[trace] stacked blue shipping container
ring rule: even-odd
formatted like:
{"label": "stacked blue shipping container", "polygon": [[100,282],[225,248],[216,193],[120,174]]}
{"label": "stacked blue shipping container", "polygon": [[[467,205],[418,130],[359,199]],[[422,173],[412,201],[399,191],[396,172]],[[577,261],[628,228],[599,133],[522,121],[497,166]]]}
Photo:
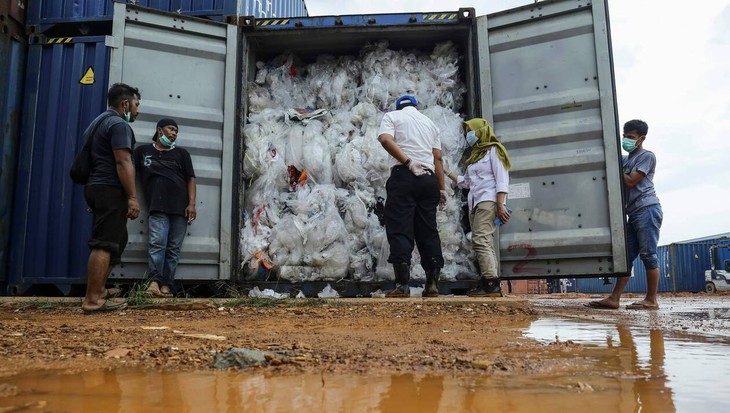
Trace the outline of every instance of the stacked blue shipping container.
{"label": "stacked blue shipping container", "polygon": [[[694,241],[675,243],[658,247],[657,251],[659,260],[660,277],[658,291],[668,293],[690,292],[695,293],[705,291],[705,270],[710,270],[710,247],[714,245],[721,245],[730,244],[730,238],[724,237],[718,237]],[[633,274],[624,291],[628,293],[645,293],[647,288],[645,267],[638,257],[633,263]],[[604,284],[603,279],[577,279],[576,284],[576,291],[583,293],[608,293],[612,291],[614,279],[610,284]]]}
{"label": "stacked blue shipping container", "polygon": [[0,63],[0,242],[0,295],[3,291],[2,287],[8,280],[8,268],[10,229],[12,214],[12,204],[15,182],[22,103],[27,44],[24,27],[25,17],[25,0],[8,2],[3,1],[0,7]]}
{"label": "stacked blue shipping container", "polygon": [[[24,96],[20,141],[4,139],[2,151],[18,154],[7,159],[17,160],[17,178],[15,192],[5,189],[5,177],[11,175],[3,175],[0,236],[10,236],[10,254],[3,248],[0,257],[4,260],[9,256],[9,266],[3,264],[0,276],[0,293],[23,294],[36,285],[52,286],[64,294],[71,293],[73,285],[83,285],[86,279],[87,240],[91,230],[91,218],[83,198],[83,188],[72,184],[68,176],[68,170],[75,154],[83,144],[81,135],[89,123],[105,109],[111,49],[105,45],[105,36],[111,35],[113,0],[29,0],[27,25],[32,33],[27,53],[27,73],[24,79],[17,70],[0,70],[0,75],[21,77],[6,83],[19,88],[13,96]],[[136,4],[162,10],[219,20],[227,16],[282,17],[307,16],[304,0],[138,0]],[[9,57],[23,60],[17,67],[25,70],[25,52],[16,49]],[[18,113],[3,106],[1,113],[4,120]],[[92,25],[88,23],[106,21],[107,25]],[[3,170],[16,170],[14,161],[12,167]],[[14,208],[10,220],[10,203]],[[90,35],[75,36],[79,33]]]}
{"label": "stacked blue shipping container", "polygon": [[[252,16],[258,18],[291,17],[308,16],[304,0],[151,0],[116,0],[120,2],[134,3],[139,6],[152,8],[157,10],[213,19],[221,21],[227,16]],[[102,20],[111,20],[113,11],[113,0],[35,0],[30,3],[28,13],[28,25],[32,27],[37,31],[44,31],[56,24],[91,22]]]}
{"label": "stacked blue shipping container", "polygon": [[12,249],[10,265],[12,293],[21,293],[32,284],[54,284],[67,294],[72,284],[84,281],[86,274],[86,263],[83,257],[89,252],[86,243],[91,227],[90,215],[86,210],[82,187],[72,183],[68,176],[68,170],[75,154],[83,144],[81,136],[87,125],[104,110],[108,78],[110,51],[104,44],[104,36],[48,39],[44,44],[30,45],[29,52],[26,85],[26,101],[22,131],[11,245]]}

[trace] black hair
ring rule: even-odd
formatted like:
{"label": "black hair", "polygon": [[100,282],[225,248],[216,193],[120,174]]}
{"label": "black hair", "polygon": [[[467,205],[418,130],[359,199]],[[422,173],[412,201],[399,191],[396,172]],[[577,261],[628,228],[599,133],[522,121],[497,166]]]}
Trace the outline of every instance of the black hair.
{"label": "black hair", "polygon": [[114,83],[110,88],[107,95],[108,106],[113,107],[118,107],[122,101],[127,100],[131,100],[137,97],[137,99],[141,99],[141,95],[138,89],[123,83]]}
{"label": "black hair", "polygon": [[630,132],[635,130],[641,136],[645,136],[648,132],[648,124],[641,120],[635,119],[629,121],[625,123],[623,129],[624,133]]}
{"label": "black hair", "polygon": [[396,104],[396,110],[400,110],[406,107],[413,106],[415,107],[416,105],[409,101],[403,101],[403,102]]}

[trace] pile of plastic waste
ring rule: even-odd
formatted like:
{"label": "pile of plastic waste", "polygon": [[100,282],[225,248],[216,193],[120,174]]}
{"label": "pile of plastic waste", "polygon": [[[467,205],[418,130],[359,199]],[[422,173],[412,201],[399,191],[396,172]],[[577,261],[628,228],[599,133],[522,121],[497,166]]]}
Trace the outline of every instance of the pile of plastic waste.
{"label": "pile of plastic waste", "polygon": [[[405,93],[417,96],[419,110],[434,121],[439,128],[444,158],[453,171],[465,148],[459,112],[467,89],[459,78],[460,57],[451,43],[439,44],[430,52],[390,50],[386,42],[363,46],[359,56],[319,56],[314,62],[304,63],[292,54],[281,55],[268,62],[257,62],[255,78],[249,85],[248,116],[244,129],[245,153],[243,172],[246,180],[244,217],[240,243],[243,266],[248,279],[255,279],[264,274],[295,282],[351,280],[374,281],[393,279],[392,267],[386,262],[389,252],[382,217],[386,195],[385,184],[389,176],[388,155],[377,140],[377,132],[384,113],[395,109],[394,100]],[[470,260],[471,248],[460,226],[461,202],[447,181],[447,190],[451,195],[445,208],[439,210],[437,217],[445,262],[442,280],[476,277]],[[413,278],[425,278],[416,248],[412,268]]]}

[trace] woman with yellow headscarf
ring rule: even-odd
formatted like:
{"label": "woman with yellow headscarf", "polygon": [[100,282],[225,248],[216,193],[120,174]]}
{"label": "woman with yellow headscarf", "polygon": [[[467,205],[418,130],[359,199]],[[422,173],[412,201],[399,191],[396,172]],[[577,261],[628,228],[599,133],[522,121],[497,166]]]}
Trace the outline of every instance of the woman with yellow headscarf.
{"label": "woman with yellow headscarf", "polygon": [[466,293],[471,296],[502,296],[501,291],[494,242],[496,227],[495,219],[499,218],[502,223],[507,223],[511,215],[505,204],[506,196],[508,192],[509,178],[508,170],[511,169],[511,163],[507,150],[497,139],[491,127],[485,119],[475,118],[464,122],[465,138],[472,151],[464,164],[465,175],[458,175],[453,172],[446,173],[460,188],[469,189],[468,201],[469,217],[472,230],[472,244],[479,265],[481,286]]}

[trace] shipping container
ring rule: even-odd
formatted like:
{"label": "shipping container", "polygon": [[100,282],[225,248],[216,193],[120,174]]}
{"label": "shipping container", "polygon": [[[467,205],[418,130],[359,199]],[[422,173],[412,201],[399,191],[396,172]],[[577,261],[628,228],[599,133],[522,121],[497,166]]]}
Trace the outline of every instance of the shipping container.
{"label": "shipping container", "polygon": [[[177,13],[184,15],[202,17],[222,21],[226,17],[252,16],[258,18],[275,18],[308,16],[305,0],[134,0],[117,0],[123,3],[129,3],[162,11]],[[104,21],[111,22],[113,14],[114,0],[34,0],[29,3],[28,16],[28,25],[37,33],[44,32],[56,25],[74,23],[97,24]]]}
{"label": "shipping container", "polygon": [[9,245],[13,196],[15,184],[15,175],[17,162],[24,79],[24,73],[26,64],[27,42],[24,32],[25,10],[25,0],[10,2],[4,2],[0,7],[0,59],[3,63],[0,67],[0,208],[0,295],[5,294],[5,286],[8,280]]}
{"label": "shipping container", "polygon": [[91,218],[83,197],[83,187],[72,184],[68,172],[72,159],[83,144],[81,136],[86,127],[106,106],[110,50],[105,44],[105,37],[47,38],[32,36],[29,44],[24,106],[12,226],[9,289],[10,294],[22,294],[33,284],[51,284],[67,294],[73,284],[85,283],[86,273],[87,242],[91,227]]}
{"label": "shipping container", "polygon": [[[499,132],[514,162],[510,200],[514,218],[501,231],[500,247],[502,272],[507,279],[608,276],[627,272],[614,83],[606,3],[554,0],[477,18],[472,8],[450,12],[254,20],[237,27],[191,18],[181,27],[178,16],[120,3],[115,4],[112,35],[104,41],[111,50],[110,60],[99,59],[96,68],[108,67],[109,78],[99,90],[102,95],[109,84],[121,81],[139,87],[142,93],[141,115],[132,126],[141,144],[151,137],[157,119],[166,115],[177,119],[198,175],[198,218],[184,244],[178,278],[194,281],[240,279],[238,241],[246,197],[240,167],[243,157],[242,130],[247,118],[247,86],[255,74],[255,65],[290,50],[309,63],[323,55],[354,55],[369,42],[388,41],[391,48],[431,51],[438,42],[452,41],[463,58],[460,71],[467,89],[462,116],[487,118]],[[52,69],[38,58],[33,82],[28,127],[21,152],[27,179],[18,181],[25,194],[16,204],[29,206],[32,215],[19,216],[16,224],[24,235],[18,241],[16,293],[33,281],[50,280],[66,291],[65,285],[83,280],[89,219],[78,188],[73,188],[66,172],[79,143],[79,132],[100,112],[102,104],[82,111],[85,118],[52,112],[60,101],[36,96],[39,92],[70,93],[69,102],[81,101],[78,73],[91,64],[83,60],[84,46],[70,44],[33,46],[49,51],[51,59],[60,60],[78,47],[77,61]],[[140,219],[129,223],[130,242],[123,258],[125,265],[114,270],[113,280],[143,278],[146,267],[146,226],[144,211]],[[43,78],[53,76],[70,91],[40,87]],[[51,149],[43,146],[65,147],[61,161]]]}
{"label": "shipping container", "polygon": [[[658,292],[663,293],[675,293],[686,292],[695,293],[705,291],[705,271],[710,269],[710,247],[714,245],[727,245],[730,241],[726,237],[695,242],[681,242],[657,247],[660,274]],[[631,278],[624,291],[628,293],[645,293],[647,289],[645,267],[638,257],[634,262]],[[588,293],[610,293],[615,280],[611,279],[609,284],[604,284],[603,280],[585,279],[577,282],[579,292]]]}
{"label": "shipping container", "polygon": [[[134,83],[142,93],[141,113],[133,127],[139,143],[150,142],[157,119],[170,115],[177,119],[196,168],[198,192],[198,217],[195,225],[190,227],[185,243],[187,247],[177,274],[179,279],[213,280],[230,278],[229,260],[220,258],[230,256],[230,203],[221,211],[221,199],[230,199],[231,191],[220,191],[224,187],[233,187],[231,167],[221,165],[223,150],[231,152],[233,148],[224,148],[222,140],[225,123],[227,136],[232,136],[235,123],[235,90],[207,87],[228,75],[227,84],[235,84],[235,43],[238,27],[189,17],[185,31],[181,28],[172,35],[164,30],[174,30],[177,18],[151,11],[136,17],[141,25],[131,28],[124,34],[126,41],[117,43],[115,38],[108,36],[53,38],[33,35],[29,53],[25,111],[13,227],[9,290],[10,294],[21,294],[34,285],[51,285],[67,295],[73,286],[85,284],[91,219],[83,197],[83,187],[72,183],[67,174],[74,156],[83,144],[81,135],[90,122],[105,109],[110,70],[118,76],[123,71],[138,70],[138,63],[164,59],[165,64],[145,65],[149,78]],[[144,212],[141,218],[130,223],[129,247],[124,264],[114,269],[111,278],[140,278],[144,276],[146,265],[146,216]],[[145,16],[164,19],[165,27],[144,27]],[[127,59],[118,65],[112,64],[112,50],[123,50]],[[152,37],[159,41],[151,46],[143,41]],[[171,70],[178,67],[187,67],[185,71]]]}
{"label": "shipping container", "polygon": [[437,42],[452,41],[464,57],[462,69],[467,91],[464,117],[482,116],[488,119],[509,151],[514,166],[511,172],[509,203],[514,212],[509,224],[500,230],[501,273],[506,278],[592,277],[626,272],[628,265],[626,258],[614,84],[606,2],[545,1],[540,3],[480,17],[460,12],[299,18],[273,24],[257,21],[256,28],[243,33],[243,71],[253,81],[255,61],[266,61],[288,50],[309,61],[322,54],[341,55],[356,54],[366,42],[388,41],[391,49],[410,49],[431,50]]}
{"label": "shipping container", "polygon": [[[136,9],[118,3],[115,15],[114,47],[111,56],[110,83],[123,82],[139,88],[142,95],[139,117],[132,125],[140,144],[151,143],[157,121],[164,116],[176,119],[180,129],[180,144],[190,152],[196,174],[197,196],[197,217],[195,223],[189,226],[176,276],[177,279],[205,281],[226,280],[231,277],[231,258],[234,232],[231,227],[234,184],[234,152],[236,119],[237,45],[238,27],[199,19],[189,19],[183,31],[169,14]],[[147,235],[146,209],[143,204],[140,219],[129,222],[129,243],[123,257],[126,266],[111,278],[138,279],[144,276],[147,266]],[[138,62],[150,62],[142,71]]]}

